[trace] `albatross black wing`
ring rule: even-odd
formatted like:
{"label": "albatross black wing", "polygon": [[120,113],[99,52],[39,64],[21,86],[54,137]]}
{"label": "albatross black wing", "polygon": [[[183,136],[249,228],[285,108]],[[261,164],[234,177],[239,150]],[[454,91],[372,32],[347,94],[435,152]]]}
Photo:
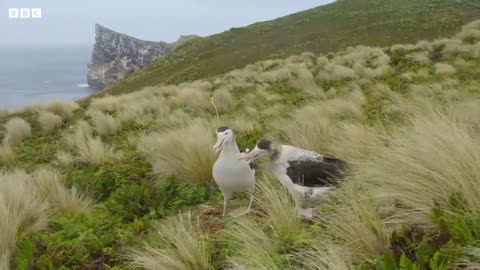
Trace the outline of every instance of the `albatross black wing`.
{"label": "albatross black wing", "polygon": [[335,186],[342,173],[346,166],[346,163],[340,159],[323,157],[325,158],[306,158],[291,160],[288,161],[287,175],[290,177],[295,184],[307,187],[316,187]]}

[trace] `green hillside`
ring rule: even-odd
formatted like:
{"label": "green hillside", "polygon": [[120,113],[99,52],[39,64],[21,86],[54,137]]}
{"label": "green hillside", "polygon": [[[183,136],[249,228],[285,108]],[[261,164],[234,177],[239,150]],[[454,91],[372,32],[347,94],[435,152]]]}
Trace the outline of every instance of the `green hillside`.
{"label": "green hillside", "polygon": [[[153,86],[126,94],[96,98],[86,105],[56,102],[26,107],[18,112],[0,114],[0,270],[55,269],[239,270],[244,269],[301,270],[378,270],[426,270],[477,269],[480,264],[480,82],[480,21],[474,21],[450,38],[382,48],[358,46],[327,55],[306,53],[281,59],[263,61],[220,75],[182,84]],[[294,202],[276,179],[270,178],[267,164],[258,164],[254,210],[244,217],[222,217],[222,197],[212,179],[212,165],[217,156],[212,149],[216,128],[225,124],[234,129],[239,147],[252,149],[258,139],[265,137],[343,159],[350,165],[344,180],[329,200],[315,209],[316,217],[312,222],[299,219]],[[231,201],[227,212],[233,216],[246,208],[247,198],[240,196]]]}
{"label": "green hillside", "polygon": [[462,25],[477,18],[480,13],[480,2],[473,0],[344,0],[267,22],[258,23],[242,28],[233,28],[226,32],[192,41],[178,48],[153,64],[121,81],[104,89],[100,94],[115,94],[133,91],[150,85],[175,83],[197,79],[226,72],[263,59],[280,58],[306,51],[317,53],[327,53],[358,44],[386,46],[398,43],[403,43],[449,36],[458,31]]}

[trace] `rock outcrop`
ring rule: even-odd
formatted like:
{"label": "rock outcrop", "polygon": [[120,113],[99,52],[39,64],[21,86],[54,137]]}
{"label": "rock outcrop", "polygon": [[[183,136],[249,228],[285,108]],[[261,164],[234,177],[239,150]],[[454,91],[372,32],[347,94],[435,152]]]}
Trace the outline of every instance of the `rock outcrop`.
{"label": "rock outcrop", "polygon": [[171,44],[164,42],[155,42],[142,40],[123,34],[119,33],[97,24],[96,26],[96,39],[91,59],[91,61],[88,66],[88,71],[87,78],[89,86],[95,87],[101,89],[117,81],[138,70],[169,52],[169,51],[185,42],[197,37],[198,36],[181,36],[179,40]]}

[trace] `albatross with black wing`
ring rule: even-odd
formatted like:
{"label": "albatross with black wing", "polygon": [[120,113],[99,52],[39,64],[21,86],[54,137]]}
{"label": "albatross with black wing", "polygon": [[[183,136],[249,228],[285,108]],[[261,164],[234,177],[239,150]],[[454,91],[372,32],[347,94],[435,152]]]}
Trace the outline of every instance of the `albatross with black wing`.
{"label": "albatross with black wing", "polygon": [[[337,186],[342,174],[346,167],[346,163],[342,160],[335,158],[322,156],[318,153],[288,145],[278,145],[271,140],[263,139],[257,143],[255,148],[245,156],[247,162],[252,162],[258,159],[267,158],[271,161],[271,169],[282,185],[286,187],[296,201],[297,207],[302,206],[305,199],[316,198],[321,198],[328,194]],[[303,209],[300,213],[302,216],[311,217],[311,209]]]}
{"label": "albatross with black wing", "polygon": [[221,127],[216,130],[217,138],[217,142],[213,147],[216,152],[221,152],[213,167],[212,173],[214,180],[223,194],[224,202],[223,216],[225,216],[229,199],[231,198],[233,193],[240,192],[247,192],[250,196],[250,201],[247,210],[240,215],[246,214],[250,211],[254,198],[253,194],[255,189],[255,171],[245,159],[246,155],[245,153],[241,153],[236,143],[233,131],[227,127]]}

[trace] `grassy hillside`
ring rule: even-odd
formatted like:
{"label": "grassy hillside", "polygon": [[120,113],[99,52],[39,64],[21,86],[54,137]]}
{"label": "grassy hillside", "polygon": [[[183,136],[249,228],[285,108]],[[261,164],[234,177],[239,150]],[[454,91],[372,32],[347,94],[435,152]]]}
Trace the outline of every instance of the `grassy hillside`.
{"label": "grassy hillside", "polygon": [[[326,55],[306,53],[283,59],[261,61],[221,75],[181,84],[149,87],[127,94],[92,99],[86,106],[56,102],[43,106],[30,106],[17,113],[0,113],[1,134],[0,164],[0,269],[164,269],[187,270],[238,269],[476,269],[480,263],[480,173],[480,120],[480,21],[475,21],[452,38],[384,48],[359,46]],[[240,148],[252,148],[259,138],[266,137],[341,158],[348,162],[349,170],[344,182],[331,199],[316,210],[317,217],[312,223],[297,219],[294,203],[276,179],[270,179],[266,165],[259,168],[255,207],[251,214],[242,218],[222,217],[222,198],[211,179],[211,168],[216,157],[211,147],[215,140],[214,129],[227,124],[235,130]],[[232,202],[229,212],[236,213],[246,207],[247,201],[240,196]]]}
{"label": "grassy hillside", "polygon": [[398,43],[404,43],[449,36],[458,31],[462,25],[475,19],[480,12],[480,3],[475,0],[401,0],[342,0],[323,6],[274,20],[255,24],[242,28],[234,28],[223,33],[195,40],[180,47],[144,69],[103,90],[100,94],[117,94],[138,90],[145,86],[175,83],[202,78],[226,72],[260,60],[275,58],[282,58],[307,51],[315,53],[328,53],[354,45],[387,46]]}

